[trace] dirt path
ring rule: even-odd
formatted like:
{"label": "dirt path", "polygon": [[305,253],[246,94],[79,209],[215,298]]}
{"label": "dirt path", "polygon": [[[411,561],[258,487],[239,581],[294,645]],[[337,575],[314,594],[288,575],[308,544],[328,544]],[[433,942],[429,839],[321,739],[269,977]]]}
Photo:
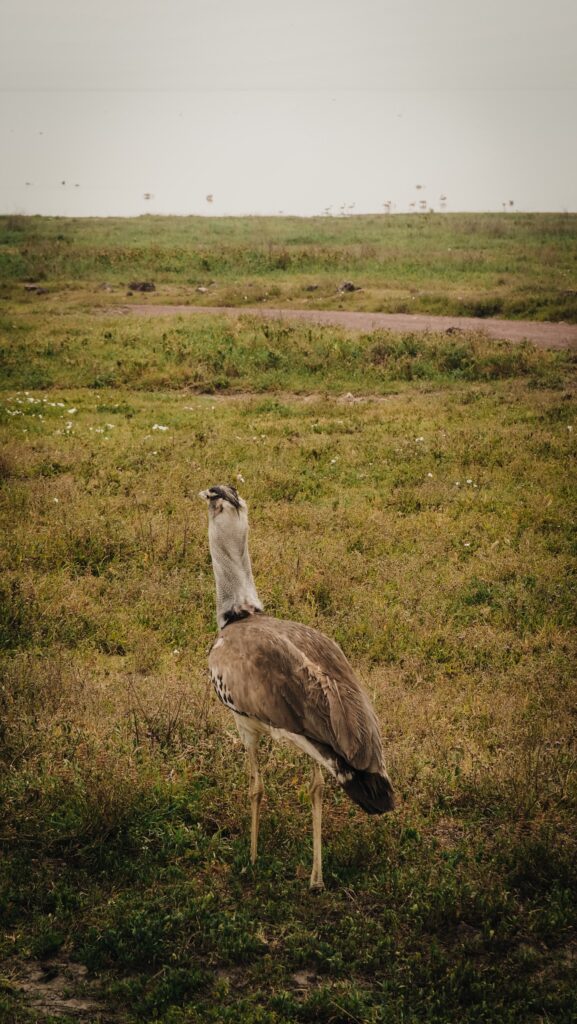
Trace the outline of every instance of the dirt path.
{"label": "dirt path", "polygon": [[353,312],[333,310],[309,310],[275,309],[264,307],[208,307],[189,305],[155,305],[135,304],[115,307],[110,311],[119,314],[151,317],[170,316],[213,315],[236,317],[249,315],[269,319],[290,321],[297,320],[340,326],[346,330],[368,332],[379,330],[388,330],[398,332],[426,332],[443,333],[472,332],[496,339],[519,343],[527,340],[540,348],[559,349],[568,348],[577,350],[577,326],[564,323],[514,321],[468,317],[455,317],[424,315]]}

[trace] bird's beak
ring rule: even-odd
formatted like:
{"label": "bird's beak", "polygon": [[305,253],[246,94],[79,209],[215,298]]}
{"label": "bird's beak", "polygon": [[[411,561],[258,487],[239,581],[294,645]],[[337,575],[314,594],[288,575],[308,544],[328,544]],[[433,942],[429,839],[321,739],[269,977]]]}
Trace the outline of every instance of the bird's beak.
{"label": "bird's beak", "polygon": [[210,500],[210,495],[208,490],[205,490],[198,492],[198,496],[202,499],[208,501]]}

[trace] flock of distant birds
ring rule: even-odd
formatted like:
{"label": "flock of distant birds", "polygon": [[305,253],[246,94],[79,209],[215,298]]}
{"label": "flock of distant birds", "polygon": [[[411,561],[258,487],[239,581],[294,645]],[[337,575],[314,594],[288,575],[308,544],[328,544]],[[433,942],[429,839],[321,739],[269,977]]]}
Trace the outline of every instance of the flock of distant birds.
{"label": "flock of distant birds", "polygon": [[[338,213],[333,212],[333,206],[325,207],[322,212],[324,217],[339,216],[344,217],[354,215],[355,203],[349,204],[343,203],[338,209]],[[409,212],[434,212],[434,208],[430,206],[426,197],[416,201],[408,202]],[[381,206],[386,214],[391,214],[396,205],[390,200],[386,200]],[[444,212],[447,208],[447,195],[443,193],[439,197],[439,209]],[[503,211],[512,210],[515,204],[513,200],[508,200],[501,203]],[[142,198],[146,201],[151,201],[156,197],[150,192],[144,192]],[[205,199],[208,204],[214,204],[214,194],[206,194]],[[418,191],[424,190],[426,186],[418,183],[414,188]],[[25,185],[29,187],[34,187],[32,182],[26,180]],[[60,186],[67,186],[67,180],[61,180]],[[80,188],[80,183],[74,183],[73,188]],[[280,210],[278,215],[283,215],[284,211]]]}

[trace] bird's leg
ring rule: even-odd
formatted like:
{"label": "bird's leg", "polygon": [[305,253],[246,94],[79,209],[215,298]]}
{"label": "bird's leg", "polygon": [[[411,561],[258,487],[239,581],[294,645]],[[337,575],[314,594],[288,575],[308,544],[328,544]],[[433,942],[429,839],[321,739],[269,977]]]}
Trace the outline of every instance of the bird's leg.
{"label": "bird's leg", "polygon": [[250,768],[250,776],[249,795],[251,799],[251,862],[255,863],[257,856],[257,851],[260,808],[264,792],[264,788],[258,768],[257,753],[257,745],[258,741],[256,736],[248,748],[248,752]]}
{"label": "bird's leg", "polygon": [[322,802],[324,787],[324,781],[322,771],[319,765],[315,763],[309,790],[312,804],[313,832],[313,864],[310,882],[310,890],[320,890],[324,888],[322,869]]}

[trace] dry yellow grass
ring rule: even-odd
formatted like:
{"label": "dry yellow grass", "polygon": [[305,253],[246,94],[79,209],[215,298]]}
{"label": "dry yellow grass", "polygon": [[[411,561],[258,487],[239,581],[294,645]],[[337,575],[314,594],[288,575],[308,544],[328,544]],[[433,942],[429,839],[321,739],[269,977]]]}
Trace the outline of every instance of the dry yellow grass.
{"label": "dry yellow grass", "polygon": [[[1,403],[2,669],[0,692],[3,809],[0,830],[6,853],[0,873],[0,905],[8,925],[1,947],[6,979],[17,975],[20,959],[79,960],[99,978],[108,1010],[131,1021],[194,1022],[391,1021],[468,1022],[570,1020],[576,1006],[571,974],[574,929],[576,762],[575,704],[574,383],[571,360],[473,342],[476,371],[469,380],[461,372],[472,351],[462,351],[455,370],[431,363],[433,341],[402,352],[402,365],[428,365],[420,384],[399,375],[394,394],[352,403],[318,393],[307,401],[289,393],[232,397],[72,385],[70,376],[84,367],[81,339],[52,359],[52,387],[4,390]],[[213,586],[200,488],[219,481],[236,481],[250,503],[255,580],[267,610],[312,624],[340,641],[375,700],[401,807],[385,820],[369,821],[332,787],[326,796],[327,894],[304,903],[309,811],[302,765],[291,751],[271,746],[263,762],[267,794],[261,859],[255,871],[248,865],[245,759],[227,714],[207,688],[205,654],[215,630]],[[337,391],[348,344],[339,335],[326,389]],[[48,330],[29,328],[30,373]],[[6,983],[0,1007],[20,1020],[15,989]],[[357,381],[367,379],[367,349],[355,354]],[[314,979],[304,994],[294,979],[304,969]],[[294,377],[302,391],[307,374],[295,355]],[[151,352],[158,339],[153,332],[141,342]],[[329,352],[325,334],[314,343]]]}

